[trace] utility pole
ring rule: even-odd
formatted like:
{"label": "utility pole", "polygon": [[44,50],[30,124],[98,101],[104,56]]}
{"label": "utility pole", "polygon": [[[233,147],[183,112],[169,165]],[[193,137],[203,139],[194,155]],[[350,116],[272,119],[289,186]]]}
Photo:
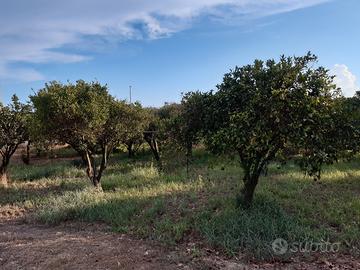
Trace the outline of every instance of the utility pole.
{"label": "utility pole", "polygon": [[132,101],[132,87],[130,84],[129,88],[129,92],[130,98],[129,100],[131,105]]}

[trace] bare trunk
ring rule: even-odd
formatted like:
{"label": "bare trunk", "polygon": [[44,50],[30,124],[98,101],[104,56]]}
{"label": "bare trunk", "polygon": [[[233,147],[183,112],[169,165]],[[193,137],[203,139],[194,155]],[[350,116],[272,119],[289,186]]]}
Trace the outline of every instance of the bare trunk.
{"label": "bare trunk", "polygon": [[242,188],[238,203],[238,206],[241,206],[240,205],[245,208],[249,208],[251,205],[253,200],[255,188],[256,188],[258,181],[258,179],[251,177],[245,182],[243,188]]}
{"label": "bare trunk", "polygon": [[192,160],[192,143],[188,143],[186,149],[186,168],[187,178],[189,178],[189,170],[190,164]]}
{"label": "bare trunk", "polygon": [[246,209],[250,207],[252,203],[255,189],[258,183],[259,177],[260,177],[261,167],[260,168],[256,168],[253,172],[254,173],[250,173],[249,170],[246,170],[245,173],[243,180],[243,186],[237,199],[237,206],[240,207],[240,206]]}
{"label": "bare trunk", "polygon": [[108,150],[112,148],[110,148],[106,145],[104,145],[102,151],[102,158],[101,163],[99,167],[99,170],[97,170],[97,167],[95,159],[92,153],[88,151],[86,152],[84,157],[86,161],[87,165],[87,174],[92,183],[96,189],[102,190],[101,183],[101,181],[102,175],[107,166],[107,163],[109,155],[111,151]]}
{"label": "bare trunk", "polygon": [[192,155],[193,150],[192,152],[193,147],[192,143],[188,143],[186,147],[186,154],[190,160],[191,158],[192,160],[193,153]]}
{"label": "bare trunk", "polygon": [[133,144],[134,143],[129,143],[127,146],[128,153],[128,157],[130,158],[134,157]]}
{"label": "bare trunk", "polygon": [[87,175],[95,187],[98,187],[99,185],[99,183],[97,179],[96,168],[95,160],[92,154],[88,151],[85,152],[85,157],[87,165],[87,171],[86,169]]}
{"label": "bare trunk", "polygon": [[102,190],[101,184],[99,179],[95,176],[92,178],[92,182],[95,188],[101,190]]}
{"label": "bare trunk", "polygon": [[280,147],[278,145],[274,147],[266,150],[268,151],[258,153],[256,159],[252,160],[245,157],[239,149],[239,154],[242,167],[244,171],[243,186],[237,200],[237,206],[241,206],[248,209],[251,205],[253,200],[254,194],[255,189],[257,185],[261,174],[267,167],[268,162],[274,158],[276,154]]}
{"label": "bare trunk", "polygon": [[22,159],[24,163],[24,164],[29,165],[30,163],[30,141],[28,141],[26,145],[26,150],[24,155],[23,153]]}
{"label": "bare trunk", "polygon": [[162,163],[160,157],[157,141],[155,138],[145,138],[146,142],[148,143],[156,161],[157,161],[158,166],[159,170],[162,170]]}
{"label": "bare trunk", "polygon": [[78,152],[81,158],[83,168],[84,167],[88,166],[87,165],[87,163],[86,154],[84,152]]}
{"label": "bare trunk", "polygon": [[0,185],[7,187],[8,185],[7,169],[9,164],[10,164],[10,160],[12,156],[16,150],[19,144],[15,144],[15,145],[8,146],[6,149],[6,151],[1,151],[2,161],[0,167]]}
{"label": "bare trunk", "polygon": [[100,180],[101,182],[102,175],[107,166],[108,158],[111,151],[108,149],[111,149],[111,147],[109,147],[106,145],[105,144],[102,148],[102,158],[98,174],[96,176],[96,183],[95,187],[96,187],[101,189]]}
{"label": "bare trunk", "polygon": [[0,187],[7,187],[8,185],[8,180],[6,172],[0,172]]}

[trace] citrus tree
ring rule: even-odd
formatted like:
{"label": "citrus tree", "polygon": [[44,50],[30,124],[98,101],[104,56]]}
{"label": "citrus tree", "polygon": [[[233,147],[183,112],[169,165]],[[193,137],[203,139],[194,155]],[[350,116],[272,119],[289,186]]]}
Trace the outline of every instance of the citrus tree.
{"label": "citrus tree", "polygon": [[8,181],[7,171],[11,158],[17,149],[20,144],[25,142],[28,138],[27,119],[31,110],[30,106],[20,103],[18,98],[15,94],[12,98],[12,102],[7,106],[5,106],[0,103],[0,153],[1,157],[0,172],[0,184],[7,187]]}
{"label": "citrus tree", "polygon": [[[55,81],[46,84],[44,88],[38,91],[36,95],[30,97],[35,109],[34,114],[39,125],[39,132],[46,134],[50,138],[68,144],[79,153],[87,167],[86,171],[89,178],[95,187],[101,188],[100,180],[107,165],[108,158],[113,148],[120,143],[125,133],[126,122],[125,120],[128,115],[128,105],[123,101],[116,101],[108,92],[107,86],[96,82],[90,83],[80,80],[74,84],[68,83],[66,85]],[[97,162],[96,155],[100,155],[100,162]]]}
{"label": "citrus tree", "polygon": [[145,129],[147,129],[149,122],[148,118],[147,111],[143,109],[140,103],[136,102],[133,104],[129,104],[127,113],[127,117],[124,119],[126,122],[126,132],[122,139],[122,143],[126,146],[128,153],[128,157],[134,157],[135,154],[144,141],[144,133]]}
{"label": "citrus tree", "polygon": [[333,77],[328,74],[328,70],[322,67],[313,68],[316,63],[317,57],[309,53],[301,57],[288,57],[282,56],[279,61],[272,60],[264,61],[256,60],[253,64],[235,68],[225,75],[223,81],[218,87],[218,91],[213,94],[207,112],[207,143],[212,149],[220,151],[231,151],[237,153],[244,173],[243,180],[243,185],[238,198],[238,202],[245,207],[249,207],[253,199],[254,192],[261,174],[280,151],[289,145],[297,149],[301,157],[301,167],[316,179],[320,178],[321,164],[330,163],[336,160],[340,152],[347,148],[347,138],[351,137],[352,130],[336,103],[339,92],[333,82]]}

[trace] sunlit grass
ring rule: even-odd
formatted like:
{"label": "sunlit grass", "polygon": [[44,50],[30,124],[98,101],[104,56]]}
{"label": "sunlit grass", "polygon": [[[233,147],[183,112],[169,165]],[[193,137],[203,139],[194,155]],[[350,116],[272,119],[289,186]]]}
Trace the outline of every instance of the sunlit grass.
{"label": "sunlit grass", "polygon": [[315,182],[303,173],[292,163],[282,165],[275,163],[271,164],[266,177],[261,177],[256,193],[253,207],[248,210],[243,210],[235,208],[235,196],[240,191],[242,173],[237,160],[224,157],[215,157],[203,152],[196,152],[189,175],[183,166],[172,166],[160,174],[148,155],[134,159],[129,159],[120,154],[113,157],[102,180],[103,192],[94,191],[82,168],[77,167],[70,161],[41,165],[16,165],[11,168],[11,176],[14,181],[10,188],[0,190],[0,207],[12,205],[33,210],[33,215],[38,221],[53,224],[69,220],[76,220],[107,223],[116,231],[130,233],[141,237],[155,239],[164,243],[173,244],[184,241],[194,233],[200,234],[206,243],[230,255],[235,255],[241,251],[261,259],[272,256],[271,241],[280,237],[290,241],[299,241],[307,239],[341,241],[347,249],[359,248],[360,232],[360,164],[358,160],[348,163],[340,163],[324,168],[321,181]]}

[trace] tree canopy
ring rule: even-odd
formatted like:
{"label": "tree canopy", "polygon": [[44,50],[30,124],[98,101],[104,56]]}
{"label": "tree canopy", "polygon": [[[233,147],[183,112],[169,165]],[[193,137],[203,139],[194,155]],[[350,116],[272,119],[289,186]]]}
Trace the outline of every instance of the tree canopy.
{"label": "tree canopy", "polygon": [[[339,92],[327,70],[322,67],[312,68],[318,58],[310,53],[302,57],[288,57],[282,56],[278,62],[274,60],[263,61],[257,60],[253,64],[235,68],[225,75],[223,81],[218,87],[218,91],[213,94],[207,115],[207,143],[213,149],[222,151],[226,150],[238,153],[244,173],[244,185],[239,196],[239,202],[247,208],[251,203],[253,194],[261,173],[274,158],[278,152],[290,144],[298,150],[302,157],[301,162],[302,168],[315,177],[320,178],[321,164],[334,162],[341,151],[346,150],[346,141],[341,140],[343,132],[352,132],[351,128],[344,122],[339,123],[339,119],[343,120],[341,110],[334,104]],[[348,129],[343,129],[346,125]]]}
{"label": "tree canopy", "polygon": [[0,103],[0,153],[1,157],[0,174],[0,184],[7,186],[7,169],[10,162],[11,157],[15,152],[20,144],[28,140],[27,118],[29,117],[30,110],[30,106],[25,104],[20,103],[18,98],[15,94],[12,98],[12,103],[7,106],[5,106]]}
{"label": "tree canopy", "polygon": [[[90,83],[80,80],[73,84],[63,84],[55,81],[49,83],[35,95],[30,97],[34,107],[34,121],[37,130],[47,138],[69,144],[79,153],[87,167],[87,174],[95,186],[100,186],[100,180],[112,149],[120,144],[126,144],[130,157],[143,141],[147,142],[161,170],[162,166],[160,150],[162,146],[173,143],[186,151],[187,162],[191,158],[193,145],[203,142],[211,150],[215,152],[237,153],[244,172],[243,187],[239,195],[239,202],[246,207],[250,206],[261,173],[266,171],[268,164],[287,149],[292,149],[297,155],[297,161],[303,170],[316,179],[320,178],[322,165],[332,163],[345,153],[355,152],[358,145],[359,124],[358,109],[359,98],[345,99],[334,83],[333,78],[325,68],[317,65],[317,57],[309,53],[300,57],[289,57],[281,56],[278,61],[272,59],[265,61],[255,60],[253,64],[236,67],[224,76],[222,83],[217,86],[217,91],[203,92],[197,91],[184,94],[181,103],[169,103],[160,108],[144,108],[138,103],[130,104],[117,100],[109,94],[107,86],[96,82]],[[100,165],[96,164],[96,154],[101,156]]]}
{"label": "tree canopy", "polygon": [[[73,84],[70,83],[66,85],[56,82],[49,83],[35,95],[30,97],[34,105],[35,115],[41,125],[40,132],[45,133],[61,142],[69,144],[80,154],[87,166],[87,174],[95,187],[100,187],[100,182],[103,172],[107,165],[107,160],[112,150],[126,135],[126,117],[128,113],[128,107],[124,101],[116,101],[108,92],[107,86],[96,82],[88,83],[80,80]],[[100,166],[97,166],[95,156],[99,152],[101,155]]]}

